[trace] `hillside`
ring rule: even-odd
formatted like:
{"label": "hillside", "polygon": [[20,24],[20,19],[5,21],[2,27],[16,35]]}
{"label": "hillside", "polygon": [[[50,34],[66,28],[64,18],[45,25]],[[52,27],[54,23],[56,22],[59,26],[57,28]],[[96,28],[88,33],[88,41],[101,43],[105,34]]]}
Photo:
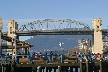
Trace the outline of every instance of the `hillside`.
{"label": "hillside", "polygon": [[27,40],[25,41],[32,44],[34,44],[34,47],[32,47],[32,50],[49,50],[47,49],[52,50],[57,50],[61,48],[59,45],[59,42],[65,43],[62,45],[62,48],[66,49],[71,48],[72,48],[78,45],[78,40],[81,39],[90,39],[91,41],[91,36],[87,35],[37,35],[39,36],[34,36],[34,37]]}

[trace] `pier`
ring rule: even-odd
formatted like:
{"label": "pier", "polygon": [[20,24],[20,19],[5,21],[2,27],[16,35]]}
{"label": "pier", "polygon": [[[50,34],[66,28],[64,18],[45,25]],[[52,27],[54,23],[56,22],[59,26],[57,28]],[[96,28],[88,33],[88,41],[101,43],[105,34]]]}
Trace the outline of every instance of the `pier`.
{"label": "pier", "polygon": [[[107,72],[108,68],[107,69],[108,63],[108,59],[106,58],[108,55],[106,54],[105,53],[103,58],[100,56],[103,56],[99,54],[98,56],[100,57],[96,58],[92,58],[92,57],[97,55],[95,54],[85,54],[80,57],[76,57],[80,55],[76,54],[73,54],[75,55],[66,56],[62,56],[58,55],[56,56],[60,58],[58,59],[56,59],[51,61],[48,59],[45,60],[44,58],[37,58],[31,59],[31,57],[27,59],[26,56],[29,56],[27,55],[18,55],[23,57],[20,59],[22,60],[19,60],[19,57],[17,60],[13,61],[12,61],[10,57],[10,60],[8,56],[5,58],[1,58],[0,70],[2,72],[52,72],[50,71],[59,72],[80,72],[78,71],[83,72]],[[85,58],[83,57],[84,55],[85,57]],[[46,55],[49,56],[51,55]],[[24,57],[22,56],[25,56],[26,57]],[[54,54],[53,56],[55,56]]]}

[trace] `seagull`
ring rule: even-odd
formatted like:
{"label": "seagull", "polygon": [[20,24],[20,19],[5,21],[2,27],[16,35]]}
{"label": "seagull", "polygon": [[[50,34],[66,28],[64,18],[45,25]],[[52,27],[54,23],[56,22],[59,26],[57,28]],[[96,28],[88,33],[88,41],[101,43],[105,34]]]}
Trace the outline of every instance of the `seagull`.
{"label": "seagull", "polygon": [[59,46],[61,47],[61,42],[59,42]]}
{"label": "seagull", "polygon": [[60,42],[59,43],[60,48],[62,44],[65,44]]}

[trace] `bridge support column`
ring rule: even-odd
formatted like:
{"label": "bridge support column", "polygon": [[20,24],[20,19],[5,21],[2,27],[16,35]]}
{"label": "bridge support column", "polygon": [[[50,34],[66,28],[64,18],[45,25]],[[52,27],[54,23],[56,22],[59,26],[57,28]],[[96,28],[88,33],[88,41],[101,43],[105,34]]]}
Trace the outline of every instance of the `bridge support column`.
{"label": "bridge support column", "polygon": [[41,72],[41,66],[39,66],[37,67],[38,71],[39,72]]}
{"label": "bridge support column", "polygon": [[61,71],[60,69],[61,69],[59,65],[58,68],[58,72],[62,72]]}
{"label": "bridge support column", "polygon": [[[14,20],[9,20],[8,23],[8,36],[13,37],[11,38],[15,38],[15,33],[18,29],[18,23]],[[7,50],[8,52],[6,53],[12,54],[11,50],[10,52],[8,48]],[[11,43],[9,42],[7,42],[7,45],[11,45]],[[17,52],[15,51],[17,50],[13,49],[14,52]],[[16,36],[16,40],[18,37],[19,36]],[[13,45],[15,46],[15,42]]]}
{"label": "bridge support column", "polygon": [[0,18],[0,55],[2,55],[2,46],[1,48],[2,42],[1,36],[2,28],[3,28],[2,25],[3,25],[2,22],[2,18]]}
{"label": "bridge support column", "polygon": [[89,72],[89,64],[88,66],[89,62],[87,58],[86,61],[86,72]]}
{"label": "bridge support column", "polygon": [[84,72],[82,70],[82,60],[80,60],[80,72]]}
{"label": "bridge support column", "polygon": [[100,72],[102,72],[102,60],[100,60]]}
{"label": "bridge support column", "polygon": [[94,35],[92,36],[94,36],[93,43],[94,43],[92,49],[93,54],[94,53],[98,53],[102,54],[103,52],[103,46],[102,35],[101,26],[102,26],[101,22],[102,22],[101,18],[95,18],[92,22],[94,31]]}
{"label": "bridge support column", "polygon": [[73,72],[73,67],[71,65],[70,70],[70,72]]}

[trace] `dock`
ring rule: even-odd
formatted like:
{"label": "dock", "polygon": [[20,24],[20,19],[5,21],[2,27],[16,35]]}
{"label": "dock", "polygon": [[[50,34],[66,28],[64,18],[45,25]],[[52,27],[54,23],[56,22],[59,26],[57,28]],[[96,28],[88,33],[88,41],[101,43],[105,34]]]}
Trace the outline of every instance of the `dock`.
{"label": "dock", "polygon": [[[56,60],[49,61],[47,60],[43,60],[39,59],[41,60],[37,60],[33,61],[35,60],[30,60],[26,61],[27,58],[22,58],[22,61],[17,62],[17,60],[15,61],[10,60],[6,58],[6,61],[5,59],[1,61],[0,68],[0,72],[52,72],[50,71],[58,72],[79,72],[80,69],[80,72],[94,72],[92,71],[97,72],[107,72],[108,70],[108,59],[106,58],[95,59],[91,58],[88,59],[88,58],[85,59],[81,57],[82,59],[79,60],[79,58],[74,59],[74,56],[71,56],[72,60],[71,58],[71,60],[66,58],[63,59],[63,56],[60,56],[60,59]],[[86,55],[85,55],[86,57],[88,56]],[[66,56],[69,57],[70,57],[70,56]]]}

